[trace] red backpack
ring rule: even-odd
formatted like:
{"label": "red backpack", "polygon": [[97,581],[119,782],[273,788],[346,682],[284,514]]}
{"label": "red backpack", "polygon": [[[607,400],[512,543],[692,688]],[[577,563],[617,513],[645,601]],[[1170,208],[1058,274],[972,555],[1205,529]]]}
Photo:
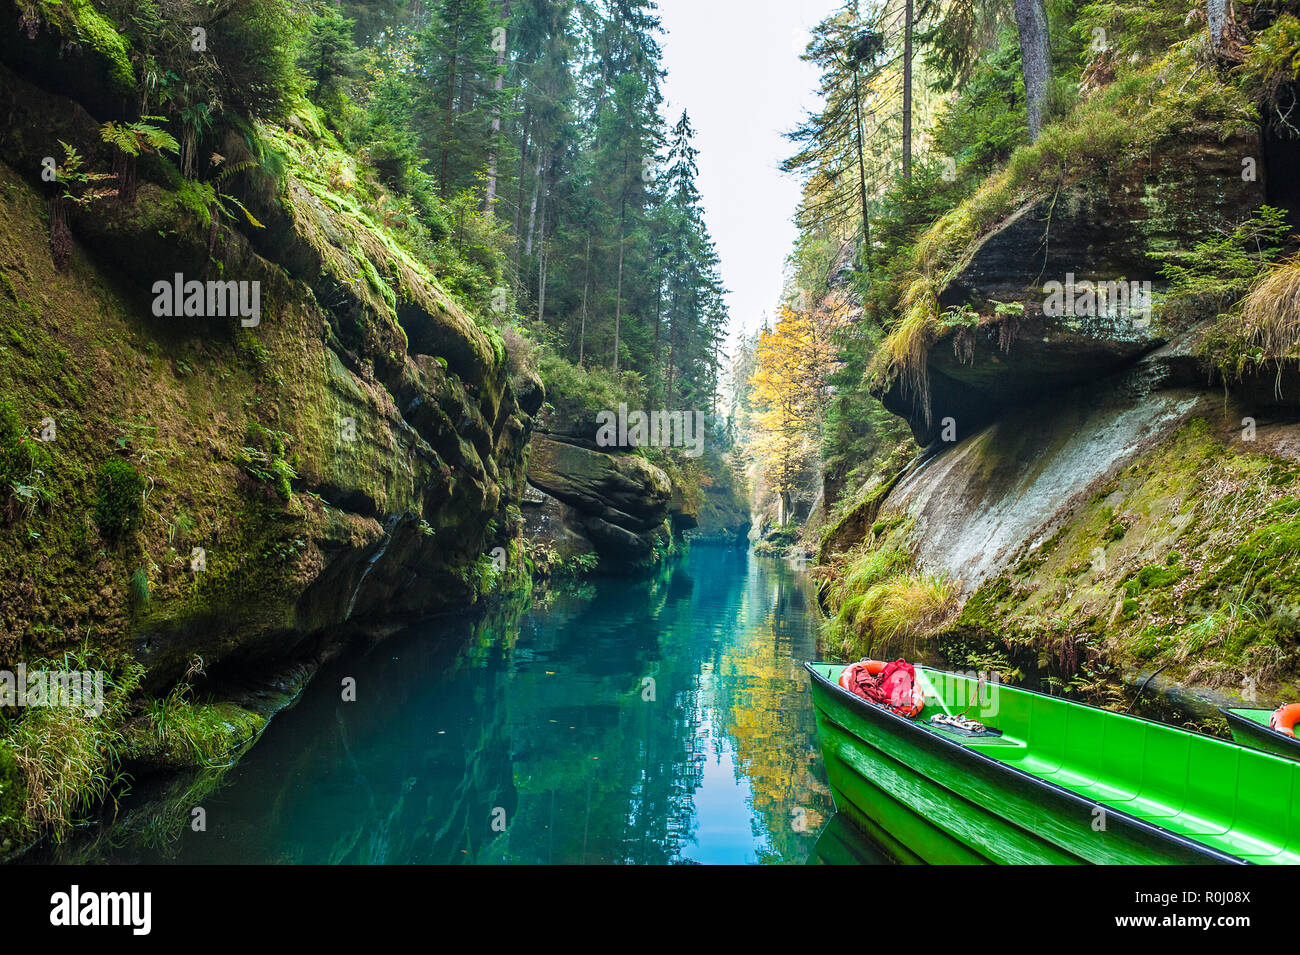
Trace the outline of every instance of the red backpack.
{"label": "red backpack", "polygon": [[842,672],[839,681],[840,686],[864,699],[882,706],[900,715],[911,718],[920,713],[924,705],[924,693],[917,684],[914,667],[902,659],[888,663],[866,660],[846,666]]}

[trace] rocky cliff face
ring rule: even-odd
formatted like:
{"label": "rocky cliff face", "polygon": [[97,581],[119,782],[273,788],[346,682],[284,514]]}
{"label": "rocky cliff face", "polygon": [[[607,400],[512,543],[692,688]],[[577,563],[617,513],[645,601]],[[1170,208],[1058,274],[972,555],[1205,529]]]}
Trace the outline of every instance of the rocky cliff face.
{"label": "rocky cliff face", "polygon": [[[55,186],[40,179],[44,160],[71,144],[91,169],[109,169],[114,160],[98,134],[106,105],[90,68],[41,71],[40,46],[25,51],[25,76],[0,65],[0,297],[5,339],[0,358],[2,395],[32,437],[43,419],[57,426],[38,501],[24,515],[11,511],[0,529],[0,660],[12,663],[87,637],[140,659],[156,686],[175,680],[197,656],[208,666],[228,658],[288,654],[303,640],[346,623],[384,624],[476,597],[486,552],[509,532],[508,505],[522,495],[531,416],[541,402],[537,381],[510,382],[500,335],[463,312],[419,261],[379,224],[370,205],[383,190],[357,187],[353,161],[318,130],[263,127],[258,137],[286,161],[280,178],[253,180],[246,202],[260,229],[236,212],[230,217],[163,166],[142,161],[134,200],[106,197],[69,208],[66,266],[55,268],[46,219]],[[232,318],[158,317],[152,308],[154,283],[178,276],[259,284],[260,322],[249,328]],[[108,535],[93,516],[107,460],[126,462],[144,482],[144,507],[126,534]],[[41,87],[46,75],[61,77],[58,90]],[[96,64],[95,51],[80,46],[77,56]],[[7,51],[25,42],[10,32]]]}
{"label": "rocky cliff face", "polygon": [[596,555],[607,569],[618,570],[647,566],[672,547],[674,522],[688,519],[670,478],[662,469],[626,449],[601,448],[595,441],[597,427],[590,415],[553,410],[542,416],[532,440],[527,480],[529,487],[522,503],[525,537],[552,541],[565,559],[578,555]]}
{"label": "rocky cliff face", "polygon": [[[1212,223],[1241,221],[1265,200],[1266,180],[1242,182],[1240,157],[1260,154],[1258,135],[1240,131],[1224,141],[1206,141],[1154,154],[1150,162],[1099,170],[1091,177],[1064,185],[1024,205],[970,245],[937,296],[942,309],[965,307],[973,322],[948,328],[931,348],[927,362],[928,398],[909,393],[902,379],[890,383],[880,396],[887,408],[906,418],[923,446],[940,437],[943,418],[952,418],[967,436],[1009,408],[1118,371],[1190,331],[1196,317],[1164,315],[1158,303],[1167,286],[1151,254],[1194,243],[1205,236]],[[1130,300],[1098,299],[1092,309],[1070,309],[1073,314],[1044,314],[1053,282],[1064,285],[1070,275],[1077,287],[1085,283],[1148,283],[1154,302],[1149,315]],[[1194,362],[1184,362],[1181,373],[1195,377]],[[998,313],[998,304],[1018,306]]]}
{"label": "rocky cliff face", "polygon": [[[1021,208],[972,244],[940,293],[941,307],[965,307],[973,321],[947,328],[928,350],[929,407],[895,380],[881,395],[888,408],[905,417],[925,450],[900,472],[883,474],[857,507],[824,541],[824,560],[857,545],[904,554],[915,574],[936,575],[955,585],[956,609],[937,626],[922,654],[941,650],[953,666],[1000,664],[1006,669],[1069,680],[1091,679],[1112,664],[1139,674],[1164,667],[1166,677],[1268,702],[1300,667],[1297,633],[1300,548],[1293,523],[1300,506],[1300,392],[1289,369],[1224,388],[1198,358],[1201,318],[1163,314],[1158,296],[1163,287],[1149,252],[1195,241],[1211,221],[1242,221],[1264,198],[1263,185],[1240,181],[1240,156],[1258,154],[1258,141],[1226,141],[1154,156],[1140,176],[1115,177],[1104,171]],[[1064,281],[1068,272],[1081,281],[1150,281],[1156,298],[1150,317],[1122,309],[1069,316],[1044,315],[1047,281]]]}

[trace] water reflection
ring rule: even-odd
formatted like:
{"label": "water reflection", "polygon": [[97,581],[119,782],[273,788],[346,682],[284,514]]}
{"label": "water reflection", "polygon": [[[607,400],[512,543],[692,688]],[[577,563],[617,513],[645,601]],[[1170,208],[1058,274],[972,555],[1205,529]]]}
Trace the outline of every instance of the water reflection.
{"label": "water reflection", "polygon": [[[815,623],[805,582],[783,565],[728,548],[698,546],[687,556],[645,580],[602,580],[582,596],[560,596],[543,608],[524,599],[499,602],[485,616],[443,619],[346,655],[324,668],[294,708],[277,717],[257,746],[214,787],[142,799],[115,823],[59,851],[62,859],[204,863],[559,863],[806,862],[833,810],[816,743],[815,724],[802,661],[815,656]],[[196,797],[207,811],[207,832],[193,833],[186,825]],[[356,678],[357,702],[339,701],[343,678]]]}

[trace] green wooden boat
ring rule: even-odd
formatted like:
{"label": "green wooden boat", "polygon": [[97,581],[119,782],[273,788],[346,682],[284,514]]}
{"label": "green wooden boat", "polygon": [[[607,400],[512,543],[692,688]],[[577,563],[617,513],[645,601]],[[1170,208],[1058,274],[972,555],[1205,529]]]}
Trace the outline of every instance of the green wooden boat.
{"label": "green wooden boat", "polygon": [[[990,685],[978,700],[975,679],[917,666],[927,707],[910,721],[838,687],[842,664],[808,663],[822,749],[836,808],[901,861],[936,863],[1046,863],[1183,864],[1300,863],[1300,763],[1223,740],[1019,688]],[[1002,735],[970,737],[928,723],[935,713],[964,711]]]}
{"label": "green wooden boat", "polygon": [[1270,728],[1269,721],[1274,709],[1244,708],[1220,708],[1219,711],[1226,719],[1236,742],[1289,758],[1300,760],[1300,740]]}

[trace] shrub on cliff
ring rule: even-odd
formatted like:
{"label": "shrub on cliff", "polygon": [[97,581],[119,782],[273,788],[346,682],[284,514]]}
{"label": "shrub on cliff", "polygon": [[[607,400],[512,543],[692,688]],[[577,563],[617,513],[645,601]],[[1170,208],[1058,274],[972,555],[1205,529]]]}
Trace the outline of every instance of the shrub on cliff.
{"label": "shrub on cliff", "polygon": [[594,419],[597,412],[604,410],[616,410],[621,402],[633,407],[639,406],[641,376],[627,371],[618,376],[603,368],[587,368],[573,364],[554,354],[546,354],[538,361],[538,369],[557,416],[564,421]]}

